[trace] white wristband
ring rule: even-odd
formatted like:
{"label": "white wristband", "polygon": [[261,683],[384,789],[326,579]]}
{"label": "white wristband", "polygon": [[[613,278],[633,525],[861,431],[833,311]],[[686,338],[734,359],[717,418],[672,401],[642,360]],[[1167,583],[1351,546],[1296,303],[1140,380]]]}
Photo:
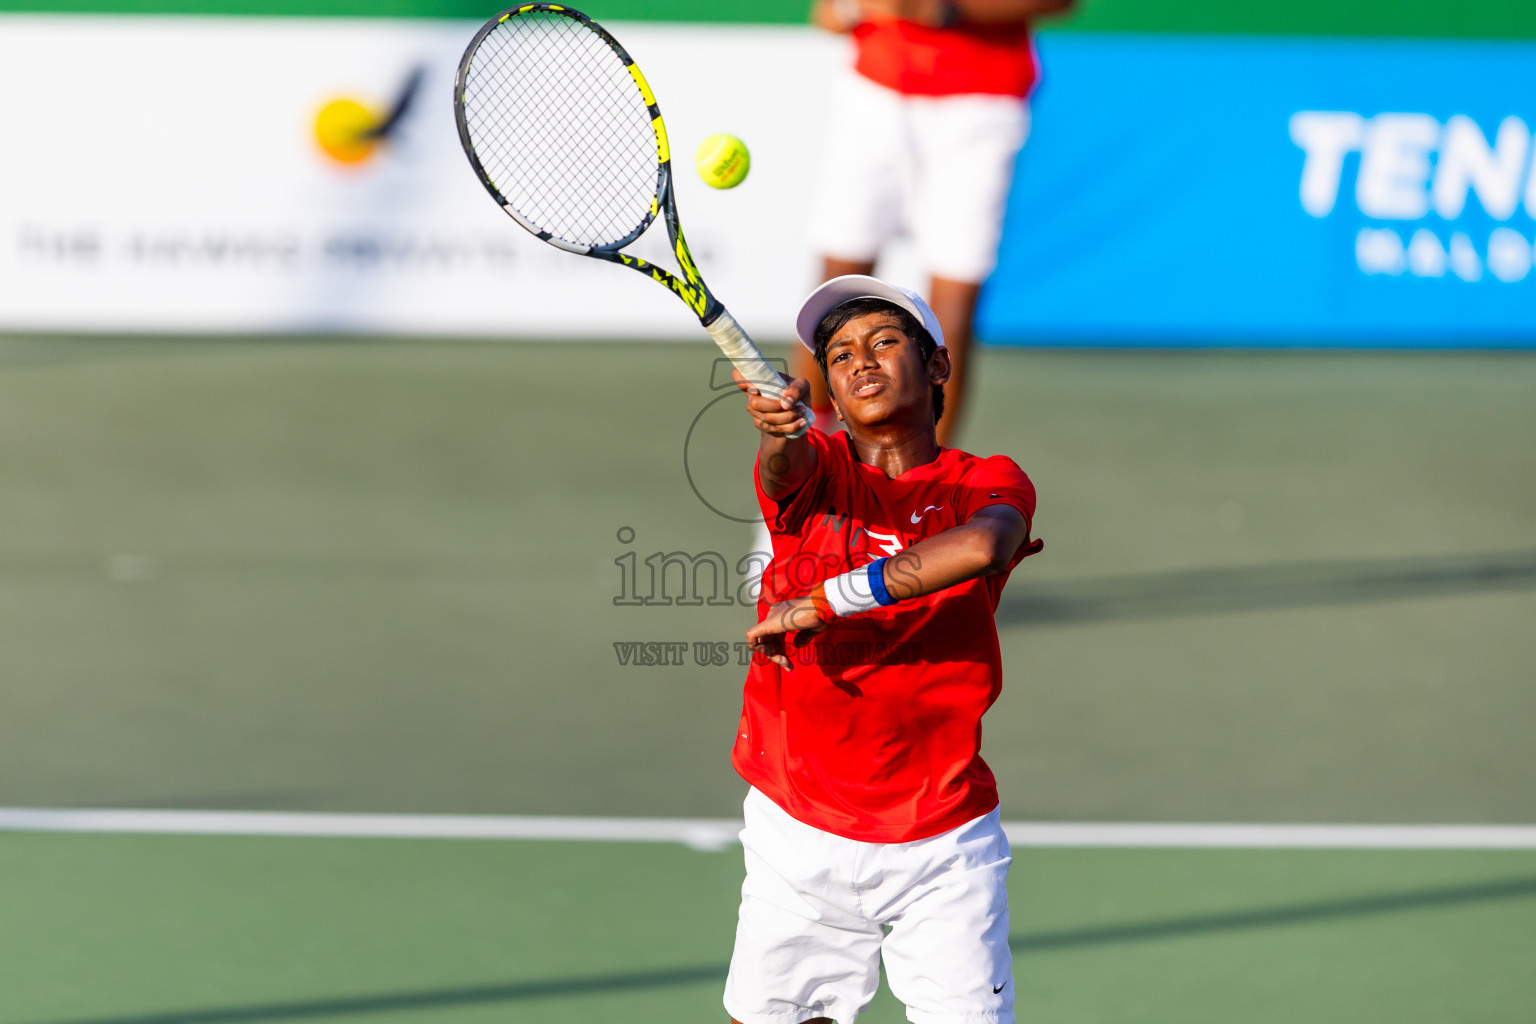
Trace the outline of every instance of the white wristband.
{"label": "white wristband", "polygon": [[828,605],[838,617],[843,617],[856,614],[894,603],[884,586],[883,571],[886,559],[882,558],[863,567],[826,580],[823,585],[823,591]]}

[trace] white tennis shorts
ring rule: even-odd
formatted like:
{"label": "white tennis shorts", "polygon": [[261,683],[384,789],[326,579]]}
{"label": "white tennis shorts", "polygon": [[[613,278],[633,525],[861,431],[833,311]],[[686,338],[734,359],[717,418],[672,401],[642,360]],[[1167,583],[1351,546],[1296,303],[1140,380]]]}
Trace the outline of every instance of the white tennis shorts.
{"label": "white tennis shorts", "polygon": [[997,95],[909,96],[895,92],[846,69],[834,84],[819,182],[812,204],[812,237],[821,255],[852,261],[873,261],[898,233],[911,238],[927,273],[950,280],[980,283],[995,266],[1003,216],[1018,154],[1029,131],[1029,111],[1024,98]]}
{"label": "white tennis shorts", "polygon": [[876,995],[881,957],[892,993],[906,1005],[908,1020],[921,1024],[1010,1024],[1015,1020],[1006,883],[1011,853],[996,810],[939,835],[908,843],[867,843],[842,838],[797,821],[754,788],[746,797],[743,839],[746,868],[735,946],[724,996],[725,1009],[741,1024],[794,1024],[820,1017],[851,1024]]}

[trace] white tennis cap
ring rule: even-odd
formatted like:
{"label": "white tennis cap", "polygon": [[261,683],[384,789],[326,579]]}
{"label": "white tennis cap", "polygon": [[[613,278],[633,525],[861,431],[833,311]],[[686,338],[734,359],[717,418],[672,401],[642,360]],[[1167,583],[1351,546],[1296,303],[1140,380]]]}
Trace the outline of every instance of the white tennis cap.
{"label": "white tennis cap", "polygon": [[817,327],[826,316],[842,304],[859,298],[875,298],[888,301],[910,312],[928,331],[940,348],[945,346],[942,330],[934,313],[925,301],[915,292],[909,289],[889,284],[871,276],[861,275],[846,275],[829,280],[810,294],[802,305],[796,321],[797,335],[804,345],[814,353],[815,349],[814,335]]}

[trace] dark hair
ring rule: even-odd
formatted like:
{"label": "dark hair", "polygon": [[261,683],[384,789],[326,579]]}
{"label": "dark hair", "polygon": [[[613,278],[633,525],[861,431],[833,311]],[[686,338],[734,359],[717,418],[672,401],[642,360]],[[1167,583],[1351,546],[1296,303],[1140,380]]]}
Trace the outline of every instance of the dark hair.
{"label": "dark hair", "polygon": [[[865,297],[845,302],[837,306],[820,321],[813,335],[815,360],[823,375],[828,381],[827,347],[832,337],[852,319],[874,313],[889,315],[897,321],[896,326],[918,344],[920,355],[925,365],[939,346],[931,334],[911,312],[885,299]],[[942,417],[944,406],[944,386],[935,384],[932,390],[934,416],[936,424]]]}

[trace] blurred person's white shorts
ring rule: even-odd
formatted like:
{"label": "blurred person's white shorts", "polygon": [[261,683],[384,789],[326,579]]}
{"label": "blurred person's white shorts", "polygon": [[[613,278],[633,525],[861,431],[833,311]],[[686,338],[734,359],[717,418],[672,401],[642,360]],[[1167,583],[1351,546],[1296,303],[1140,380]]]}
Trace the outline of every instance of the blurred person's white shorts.
{"label": "blurred person's white shorts", "polygon": [[820,1017],[851,1024],[876,995],[881,957],[892,993],[907,1006],[908,1019],[919,1024],[1010,1024],[1015,1020],[1006,884],[1011,852],[996,810],[939,835],[908,843],[868,843],[842,838],[797,821],[754,788],[745,801],[745,827],[741,834],[746,866],[736,940],[723,1002],[728,1013],[743,1024],[794,1024]]}
{"label": "blurred person's white shorts", "polygon": [[892,91],[847,68],[834,83],[812,210],[813,240],[820,255],[851,261],[875,261],[883,247],[899,234],[911,237],[924,268],[934,276],[965,282],[983,282],[995,265],[1003,215],[1017,157],[1029,131],[1029,110],[1024,98],[993,95],[911,96]]}

